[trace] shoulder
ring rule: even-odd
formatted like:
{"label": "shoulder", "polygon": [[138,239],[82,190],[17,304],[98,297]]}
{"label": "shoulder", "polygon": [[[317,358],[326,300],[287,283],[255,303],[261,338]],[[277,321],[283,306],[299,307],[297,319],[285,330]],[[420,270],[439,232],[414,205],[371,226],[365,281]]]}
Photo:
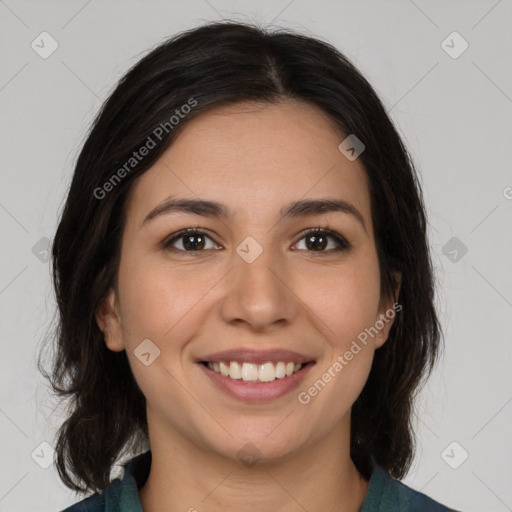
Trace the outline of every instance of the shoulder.
{"label": "shoulder", "polygon": [[105,509],[105,499],[104,494],[96,493],[90,496],[71,506],[61,512],[103,512]]}
{"label": "shoulder", "polygon": [[446,506],[434,500],[426,495],[411,488],[399,481],[392,478],[381,468],[377,466],[372,473],[366,498],[360,512],[419,512],[423,511],[434,512],[458,512],[453,509]]}
{"label": "shoulder", "polygon": [[102,492],[98,492],[63,510],[62,512],[143,512],[139,499],[138,490],[144,483],[148,474],[151,461],[151,452],[146,452],[133,458],[124,465],[124,474],[122,479],[118,478],[114,479]]}
{"label": "shoulder", "polygon": [[117,478],[110,483],[107,488],[100,493],[97,492],[92,495],[87,497],[62,511],[63,512],[130,512],[137,509],[132,508],[133,501],[137,496],[137,490],[131,476],[125,472],[125,477],[121,480]]}

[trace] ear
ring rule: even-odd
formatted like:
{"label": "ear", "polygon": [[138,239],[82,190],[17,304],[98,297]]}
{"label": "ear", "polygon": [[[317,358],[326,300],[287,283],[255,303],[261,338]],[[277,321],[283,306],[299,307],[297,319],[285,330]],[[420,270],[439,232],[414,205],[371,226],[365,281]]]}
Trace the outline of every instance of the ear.
{"label": "ear", "polygon": [[107,295],[102,300],[98,307],[95,315],[98,325],[104,336],[106,345],[110,350],[118,352],[125,349],[122,333],[121,319],[118,311],[116,295],[114,290],[110,289]]}
{"label": "ear", "polygon": [[375,325],[379,332],[375,342],[375,349],[379,348],[387,341],[390,330],[395,320],[397,313],[401,311],[402,305],[397,302],[400,290],[402,277],[400,272],[397,271],[393,273],[394,288],[391,296],[385,297],[381,297],[378,314]]}

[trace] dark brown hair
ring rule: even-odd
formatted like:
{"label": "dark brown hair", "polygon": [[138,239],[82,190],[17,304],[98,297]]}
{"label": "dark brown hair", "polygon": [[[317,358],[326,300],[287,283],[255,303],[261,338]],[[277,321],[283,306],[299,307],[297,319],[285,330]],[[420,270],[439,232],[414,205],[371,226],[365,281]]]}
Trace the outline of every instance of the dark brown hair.
{"label": "dark brown hair", "polygon": [[[95,319],[96,309],[111,287],[115,287],[125,215],[125,204],[136,179],[152,166],[190,120],[214,107],[246,101],[276,103],[285,99],[294,99],[316,106],[328,115],[344,134],[355,134],[366,146],[360,157],[368,178],[381,277],[381,292],[393,297],[396,271],[401,273],[401,289],[395,300],[402,306],[385,344],[376,351],[369,378],[352,408],[351,456],[357,468],[368,479],[376,464],[398,479],[406,475],[413,458],[414,438],[411,421],[415,394],[434,366],[440,346],[441,331],[434,307],[433,271],[427,243],[425,209],[414,165],[374,89],[348,59],[331,45],[311,37],[283,29],[277,31],[232,21],[207,24],[180,34],[159,45],[130,69],[101,108],[79,155],[53,245],[53,277],[58,309],[58,324],[55,331],[55,354],[50,375],[39,365],[57,394],[68,399],[70,415],[59,429],[56,446],[58,474],[69,488],[84,492],[104,489],[110,482],[111,470],[123,453],[134,453],[147,436],[145,399],[132,374],[125,351],[109,351]],[[157,146],[128,169],[125,164],[150,136]],[[174,125],[168,121],[183,105],[190,104],[192,98],[196,105]],[[156,127],[167,127],[157,138]]]}

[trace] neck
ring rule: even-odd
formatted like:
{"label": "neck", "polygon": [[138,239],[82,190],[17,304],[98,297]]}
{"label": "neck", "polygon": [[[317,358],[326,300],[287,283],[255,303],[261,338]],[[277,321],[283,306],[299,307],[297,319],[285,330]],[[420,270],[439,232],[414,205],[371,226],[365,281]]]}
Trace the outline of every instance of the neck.
{"label": "neck", "polygon": [[349,456],[350,438],[348,421],[319,442],[306,448],[298,448],[296,453],[280,459],[257,463],[251,466],[245,465],[201,448],[157,421],[151,421],[148,415],[148,425],[152,457],[150,473],[146,482],[139,492],[141,503],[145,512],[153,512],[182,510],[191,512],[205,510],[216,512],[231,510],[258,512],[276,511],[283,512],[332,512],[356,512],[360,510],[369,484],[358,472]]}

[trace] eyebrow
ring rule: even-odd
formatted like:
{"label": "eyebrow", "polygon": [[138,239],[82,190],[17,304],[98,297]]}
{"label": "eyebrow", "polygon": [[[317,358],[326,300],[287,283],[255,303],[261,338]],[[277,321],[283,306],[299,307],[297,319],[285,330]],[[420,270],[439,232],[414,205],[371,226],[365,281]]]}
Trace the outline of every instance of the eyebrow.
{"label": "eyebrow", "polygon": [[[221,203],[210,200],[177,198],[169,197],[162,203],[149,212],[144,219],[142,225],[159,216],[173,212],[190,213],[207,217],[228,218],[232,218],[234,215],[231,209]],[[320,215],[335,212],[345,213],[354,216],[362,225],[366,232],[366,227],[363,216],[355,206],[345,200],[330,198],[325,199],[301,200],[290,203],[282,208],[279,212],[281,219],[294,218],[312,215]]]}

